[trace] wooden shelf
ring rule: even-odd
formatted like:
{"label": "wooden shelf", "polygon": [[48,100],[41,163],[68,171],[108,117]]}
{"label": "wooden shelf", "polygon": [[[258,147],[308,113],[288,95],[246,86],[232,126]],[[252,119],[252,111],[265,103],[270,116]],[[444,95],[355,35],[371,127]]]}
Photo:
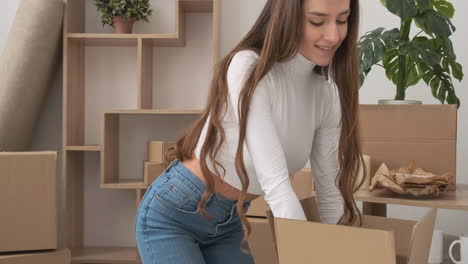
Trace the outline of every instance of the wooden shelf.
{"label": "wooden shelf", "polygon": [[183,115],[188,114],[201,114],[203,110],[193,110],[173,109],[142,109],[140,110],[109,110],[105,111],[105,114],[173,114],[177,115],[179,114]]}
{"label": "wooden shelf", "polygon": [[117,34],[109,33],[105,34],[99,33],[67,33],[67,39],[74,41],[81,41],[87,46],[138,46],[138,40],[149,41],[154,46],[173,46],[177,47],[184,46],[185,42],[183,38],[177,34]]}
{"label": "wooden shelf", "polygon": [[[154,60],[160,60],[157,47],[186,47],[186,23],[187,13],[209,13],[187,17],[189,18],[212,19],[212,30],[203,29],[204,34],[210,34],[206,37],[206,49],[212,49],[212,67],[219,61],[220,45],[220,0],[175,0],[174,30],[166,34],[122,34],[86,33],[87,2],[83,0],[65,0],[66,4],[63,31],[64,36],[63,55],[63,80],[64,86],[63,90],[62,127],[63,148],[62,185],[63,190],[62,199],[64,203],[62,230],[64,238],[62,242],[63,246],[71,249],[73,263],[138,263],[139,257],[135,247],[84,247],[84,207],[83,198],[85,191],[84,179],[88,168],[83,152],[99,153],[100,187],[107,189],[134,189],[136,193],[136,208],[148,187],[142,179],[126,180],[120,179],[121,174],[128,175],[125,170],[129,167],[120,168],[121,161],[133,166],[145,157],[139,157],[130,161],[125,159],[126,155],[134,155],[136,151],[127,147],[129,133],[136,133],[132,140],[136,141],[132,146],[146,147],[146,140],[174,140],[185,128],[202,114],[202,110],[172,109],[153,109],[159,107],[153,100],[160,97],[154,83],[156,79]],[[91,51],[90,46],[115,47],[129,47],[136,55],[136,100],[130,105],[126,103],[121,105],[135,110],[113,110],[105,111],[100,138],[96,145],[84,145],[86,124],[85,112],[91,108],[86,99],[91,87],[86,81],[87,60]],[[135,131],[123,128],[120,125],[135,121],[141,123],[141,130]],[[193,25],[188,24],[190,31],[194,30]],[[122,104],[111,104],[117,108]],[[103,115],[100,109],[96,114]],[[207,26],[203,21],[203,27]],[[160,126],[152,124],[164,124]]]}
{"label": "wooden shelf", "polygon": [[180,5],[184,12],[213,12],[213,0],[179,0]]}
{"label": "wooden shelf", "polygon": [[124,264],[137,264],[137,251],[136,247],[86,247],[84,248],[78,248],[72,250],[72,259],[71,263],[101,263]]}
{"label": "wooden shelf", "polygon": [[144,189],[148,188],[148,184],[147,186],[143,181],[139,180],[119,180],[121,179],[110,182],[102,183],[101,182],[100,187],[104,189]]}
{"label": "wooden shelf", "polygon": [[102,146],[100,145],[84,145],[82,146],[67,146],[66,149],[68,151],[80,151],[99,152],[102,150]]}
{"label": "wooden shelf", "polygon": [[385,204],[390,204],[414,206],[427,207],[434,207],[442,209],[464,210],[468,211],[468,184],[457,184],[456,191],[450,191],[442,192],[439,197],[430,199],[408,198],[403,198],[396,195],[385,189],[377,189],[371,192],[366,190],[358,191],[355,195],[356,200],[368,203]]}

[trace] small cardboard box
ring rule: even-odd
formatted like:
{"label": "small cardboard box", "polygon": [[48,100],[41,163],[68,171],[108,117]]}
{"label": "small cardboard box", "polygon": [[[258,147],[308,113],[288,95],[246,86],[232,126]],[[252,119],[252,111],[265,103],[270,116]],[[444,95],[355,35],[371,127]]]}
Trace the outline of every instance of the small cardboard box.
{"label": "small cardboard box", "polygon": [[175,146],[176,142],[174,141],[149,141],[148,144],[148,161],[153,162],[157,162],[161,163],[166,162],[168,161],[166,155],[166,154],[170,148]]}
{"label": "small cardboard box", "polygon": [[144,183],[147,185],[151,185],[151,184],[159,175],[163,173],[168,166],[169,164],[168,162],[164,162],[162,163],[158,162],[154,162],[144,161]]}
{"label": "small cardboard box", "polygon": [[[291,180],[292,186],[297,195],[299,199],[304,199],[310,197],[314,195],[314,189],[313,178],[312,173],[310,168],[304,168],[291,176]],[[251,216],[266,217],[266,212],[270,209],[267,203],[262,196],[252,201],[250,206],[246,214],[247,216]]]}
{"label": "small cardboard box", "polygon": [[453,181],[446,190],[455,190],[456,176],[457,115],[457,105],[447,104],[425,105],[360,105],[360,126],[362,149],[363,154],[371,156],[371,178],[384,161],[389,169],[395,169],[406,166],[411,160],[415,160],[417,166],[427,171],[438,174],[449,172],[454,176]]}
{"label": "small cardboard box", "polygon": [[0,252],[7,252],[38,250],[57,249],[57,152],[0,152]]}
{"label": "small cardboard box", "polygon": [[65,248],[61,249],[47,251],[29,252],[23,252],[16,254],[0,254],[0,264],[69,264],[71,261],[71,254],[69,249]]}
{"label": "small cardboard box", "polygon": [[433,208],[422,218],[418,221],[414,221],[364,215],[362,227],[324,224],[317,222],[318,218],[314,197],[301,201],[309,221],[303,221],[275,218],[268,212],[268,219],[274,234],[280,263],[293,263],[297,264],[314,263],[323,263],[396,264],[425,264],[428,260],[437,209]]}

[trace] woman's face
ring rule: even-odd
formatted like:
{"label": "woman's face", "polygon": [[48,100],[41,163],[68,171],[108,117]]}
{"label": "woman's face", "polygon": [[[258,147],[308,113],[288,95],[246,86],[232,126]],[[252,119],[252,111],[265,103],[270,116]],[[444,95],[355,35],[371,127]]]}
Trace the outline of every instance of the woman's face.
{"label": "woman's face", "polygon": [[347,35],[348,27],[348,17],[350,14],[350,0],[304,0],[303,11],[303,27],[302,38],[299,45],[299,52],[314,63],[320,66],[326,66],[330,64],[335,53],[338,48]]}

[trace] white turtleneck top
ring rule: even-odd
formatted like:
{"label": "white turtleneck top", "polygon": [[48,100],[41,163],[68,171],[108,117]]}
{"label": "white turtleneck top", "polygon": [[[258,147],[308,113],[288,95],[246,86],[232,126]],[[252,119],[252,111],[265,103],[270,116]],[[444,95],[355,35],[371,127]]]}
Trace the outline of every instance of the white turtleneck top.
{"label": "white turtleneck top", "polygon": [[[338,94],[335,86],[330,84],[326,79],[313,71],[315,64],[298,52],[288,61],[275,63],[273,67],[259,83],[254,92],[247,119],[246,138],[244,145],[244,161],[250,181],[248,192],[254,194],[263,194],[275,217],[305,220],[305,215],[298,199],[292,188],[289,175],[305,167],[308,158],[313,172],[321,223],[336,224],[343,213],[343,199],[334,182],[339,169],[338,158],[338,148],[340,132],[340,111]],[[222,122],[226,137],[225,141],[215,159],[226,169],[224,181],[241,190],[241,184],[235,168],[235,157],[239,136],[238,99],[242,88],[251,71],[260,57],[253,51],[245,50],[237,53],[230,63],[227,74],[227,81],[230,99],[226,114]],[[205,125],[194,153],[199,159],[202,146],[206,137],[207,125]],[[213,165],[207,156],[207,167],[215,173]],[[222,167],[217,169],[223,175]]]}

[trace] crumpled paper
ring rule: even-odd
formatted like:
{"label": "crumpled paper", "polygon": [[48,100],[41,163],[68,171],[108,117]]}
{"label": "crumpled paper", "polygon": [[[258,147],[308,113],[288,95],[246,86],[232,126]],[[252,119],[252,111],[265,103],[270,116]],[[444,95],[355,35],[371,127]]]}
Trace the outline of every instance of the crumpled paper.
{"label": "crumpled paper", "polygon": [[376,188],[381,187],[385,188],[399,194],[403,194],[417,197],[432,196],[439,196],[440,192],[444,191],[451,181],[452,176],[448,173],[441,175],[437,175],[433,173],[424,171],[422,168],[417,168],[415,162],[411,161],[407,167],[403,167],[395,170],[389,170],[385,163],[382,163],[372,179],[369,190],[372,191]]}

